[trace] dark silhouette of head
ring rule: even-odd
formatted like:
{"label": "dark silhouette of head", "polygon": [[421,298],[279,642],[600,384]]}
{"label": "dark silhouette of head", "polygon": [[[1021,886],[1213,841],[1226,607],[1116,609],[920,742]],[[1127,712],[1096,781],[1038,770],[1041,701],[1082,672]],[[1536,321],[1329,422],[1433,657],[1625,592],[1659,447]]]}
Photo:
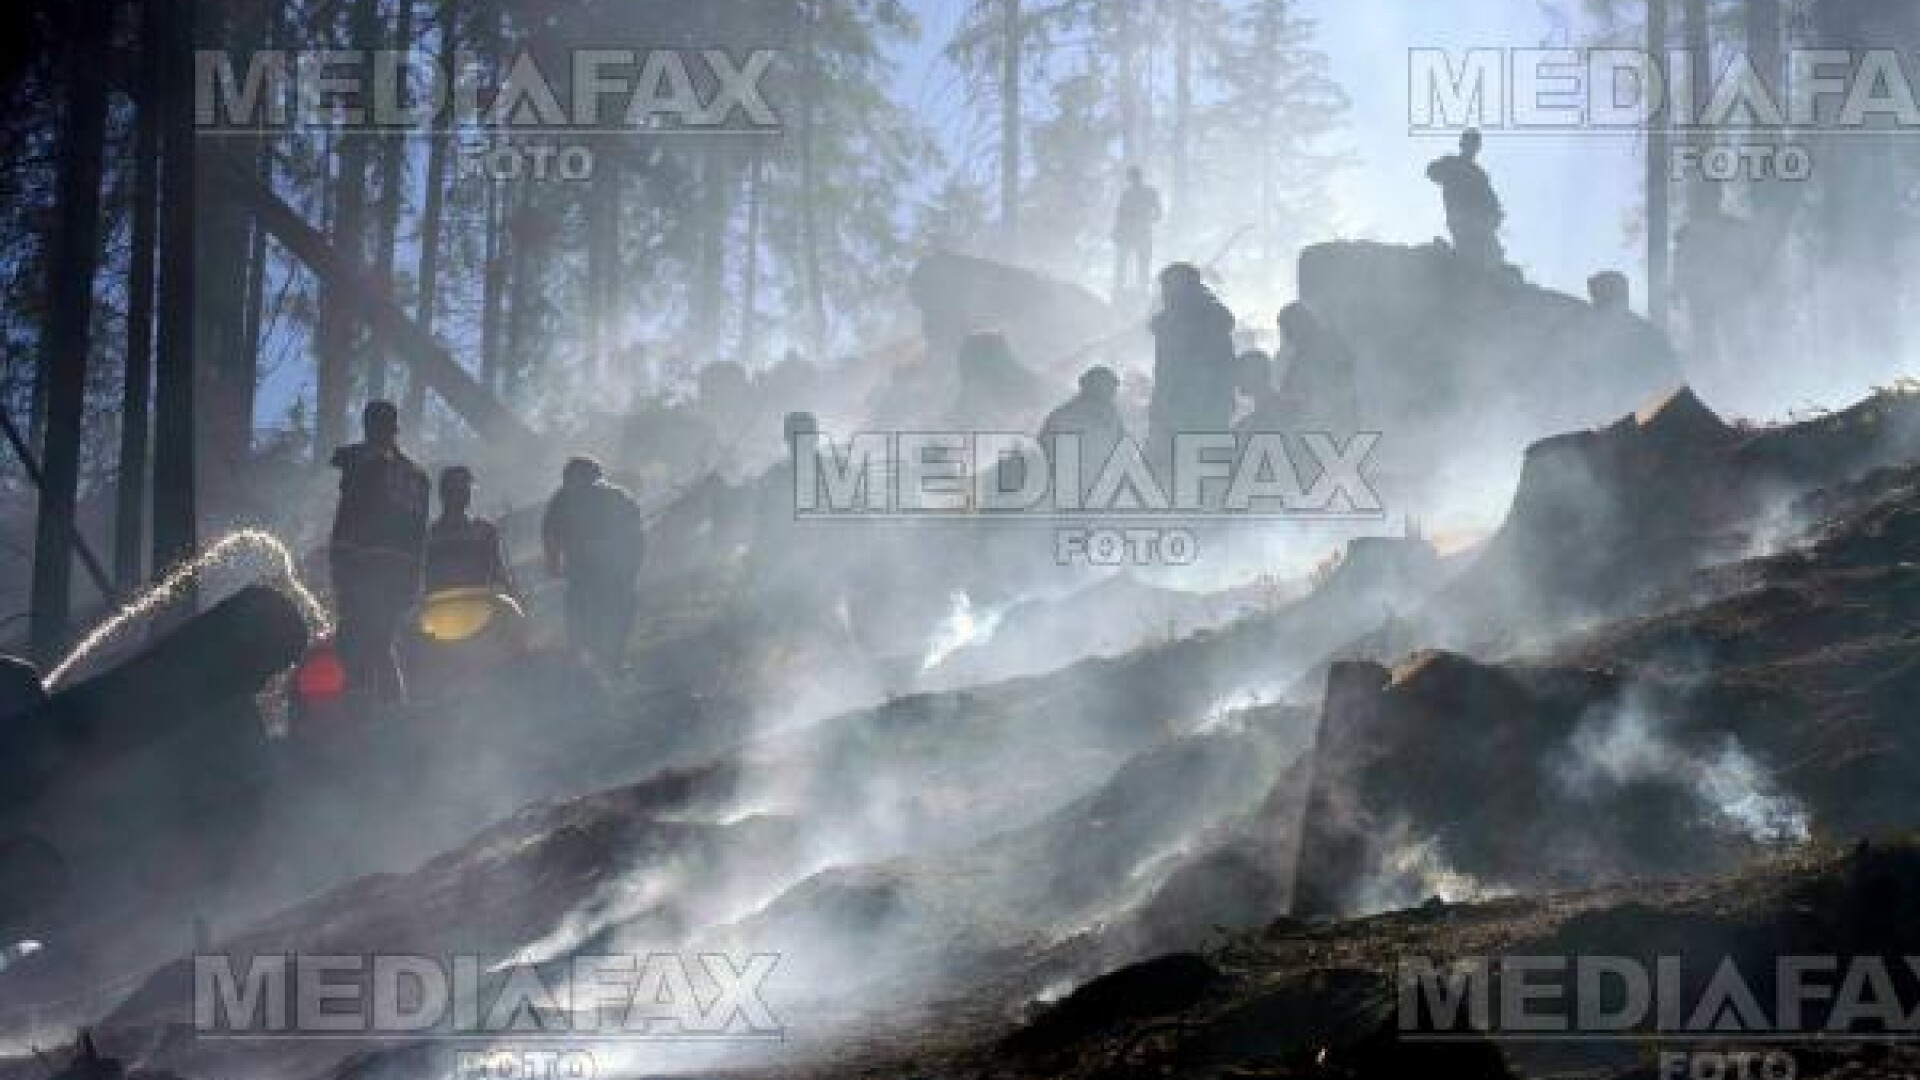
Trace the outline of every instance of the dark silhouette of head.
{"label": "dark silhouette of head", "polygon": [[1588,294],[1592,305],[1598,310],[1611,313],[1628,311],[1630,303],[1630,283],[1622,272],[1609,270],[1593,274],[1587,281]]}
{"label": "dark silhouette of head", "polygon": [[1476,158],[1483,146],[1483,135],[1476,129],[1468,129],[1460,137],[1459,146],[1461,155],[1470,160]]}
{"label": "dark silhouette of head", "polygon": [[366,403],[362,413],[362,423],[364,438],[370,444],[381,447],[391,447],[397,444],[399,429],[398,408],[389,400],[373,400]]}
{"label": "dark silhouette of head", "polygon": [[820,427],[816,416],[810,412],[796,411],[787,414],[783,423],[783,436],[790,451],[797,457],[802,454],[815,452],[820,436]]}
{"label": "dark silhouette of head", "polygon": [[1108,367],[1103,365],[1090,368],[1079,377],[1078,384],[1081,393],[1091,399],[1106,402],[1115,400],[1120,384],[1118,376]]}
{"label": "dark silhouette of head", "polygon": [[1170,264],[1161,270],[1158,279],[1161,287],[1164,304],[1169,307],[1177,306],[1187,301],[1204,295],[1207,291],[1203,277],[1198,268],[1189,263],[1178,262]]}
{"label": "dark silhouette of head", "polygon": [[563,486],[570,488],[587,487],[598,483],[604,476],[604,469],[598,461],[587,457],[575,457],[568,460],[563,469]]}
{"label": "dark silhouette of head", "polygon": [[475,481],[472,469],[463,465],[449,466],[441,472],[439,479],[439,495],[444,514],[448,516],[464,516],[470,506]]}
{"label": "dark silhouette of head", "polygon": [[1126,176],[1130,185],[1139,186],[1143,181],[1143,174],[1141,169],[1137,166],[1130,166],[1127,170]]}

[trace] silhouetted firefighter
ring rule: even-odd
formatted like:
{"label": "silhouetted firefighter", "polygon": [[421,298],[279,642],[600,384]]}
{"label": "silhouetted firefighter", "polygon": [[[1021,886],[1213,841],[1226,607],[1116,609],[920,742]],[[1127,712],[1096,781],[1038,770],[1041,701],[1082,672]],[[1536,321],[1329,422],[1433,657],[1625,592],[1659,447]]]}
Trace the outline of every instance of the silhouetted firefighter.
{"label": "silhouetted firefighter", "polygon": [[1146,290],[1152,273],[1155,231],[1163,216],[1162,202],[1157,190],[1145,183],[1140,169],[1134,166],[1127,171],[1127,184],[1116,206],[1112,237],[1115,249],[1114,292],[1116,299],[1133,289]]}
{"label": "silhouetted firefighter", "polygon": [[1062,437],[1071,436],[1078,442],[1077,457],[1081,495],[1087,494],[1098,480],[1101,471],[1128,434],[1116,402],[1120,380],[1110,368],[1098,365],[1080,375],[1078,393],[1047,416],[1039,434],[1039,439],[1051,464],[1072,448],[1071,441]]}
{"label": "silhouetted firefighter", "polygon": [[1175,263],[1161,271],[1162,307],[1151,323],[1155,341],[1154,382],[1149,408],[1148,442],[1151,459],[1160,466],[1170,461],[1174,435],[1227,433],[1235,405],[1235,376],[1234,317],[1203,281],[1198,269],[1186,263]]}
{"label": "silhouetted firefighter", "polygon": [[1505,213],[1486,172],[1477,160],[1483,142],[1479,131],[1470,130],[1461,135],[1458,153],[1437,159],[1429,165],[1426,176],[1441,187],[1448,224],[1455,251],[1460,257],[1480,267],[1495,268],[1505,265],[1504,253],[1498,235]]}
{"label": "silhouetted firefighter", "polygon": [[518,592],[498,529],[491,521],[469,515],[475,478],[470,467],[455,465],[442,471],[439,482],[441,514],[429,528],[426,544],[425,588],[428,594],[453,589],[481,589],[518,599]]}
{"label": "silhouetted firefighter", "polygon": [[363,412],[364,441],[337,449],[330,464],[341,471],[340,498],[331,533],[330,563],[338,617],[337,650],[354,690],[391,703],[404,697],[404,688],[395,650],[401,622],[418,597],[421,584],[430,487],[425,472],[398,448],[398,411],[391,401],[369,401]]}
{"label": "silhouetted firefighter", "polygon": [[1287,431],[1335,434],[1344,439],[1353,433],[1359,412],[1354,375],[1356,361],[1345,343],[1304,305],[1296,302],[1280,311],[1277,322],[1284,341],[1287,364],[1278,391],[1283,407],[1291,413]]}
{"label": "silhouetted firefighter", "polygon": [[599,463],[587,458],[573,458],[564,467],[562,486],[552,499],[544,516],[542,532],[548,569],[566,582],[565,601],[569,644],[609,671],[618,669],[633,626],[637,601],[635,580],[643,554],[643,515],[627,491],[607,481]]}

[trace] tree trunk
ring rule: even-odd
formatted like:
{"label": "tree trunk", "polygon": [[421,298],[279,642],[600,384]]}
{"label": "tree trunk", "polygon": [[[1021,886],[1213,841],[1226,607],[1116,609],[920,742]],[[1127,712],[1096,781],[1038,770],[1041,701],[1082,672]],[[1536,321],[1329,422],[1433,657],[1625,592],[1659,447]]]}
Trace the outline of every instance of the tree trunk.
{"label": "tree trunk", "polygon": [[1004,6],[1003,51],[1000,93],[1002,106],[1001,127],[1000,193],[1002,228],[1010,251],[1018,252],[1020,184],[1022,148],[1021,111],[1021,70],[1023,55],[1022,13],[1021,0],[1002,0]]}
{"label": "tree trunk", "polygon": [[591,377],[597,381],[613,375],[614,325],[620,279],[622,163],[611,144],[598,149],[589,196],[589,225],[587,238],[588,314]]}
{"label": "tree trunk", "polygon": [[[393,288],[399,227],[404,201],[405,166],[411,143],[405,139],[386,137],[380,143],[380,198],[376,258],[376,273],[389,290]],[[371,399],[387,398],[388,362],[383,349],[374,347],[368,350],[367,396]],[[412,48],[413,26],[412,0],[398,0],[391,47],[401,49]]]}
{"label": "tree trunk", "polygon": [[1144,148],[1141,144],[1141,119],[1136,12],[1132,3],[1122,3],[1115,6],[1119,21],[1116,36],[1118,52],[1118,91],[1122,154],[1125,165],[1141,166]]}
{"label": "tree trunk", "polygon": [[506,314],[506,352],[501,393],[510,401],[525,387],[533,365],[528,335],[532,330],[532,308],[536,292],[534,277],[535,265],[533,236],[536,226],[532,183],[518,182],[511,187],[506,232],[508,247],[505,272],[509,296]]}
{"label": "tree trunk", "polygon": [[1170,214],[1174,228],[1178,229],[1184,220],[1190,197],[1190,141],[1191,137],[1193,32],[1191,22],[1191,0],[1173,0],[1175,7],[1175,98],[1172,125],[1172,169]]}
{"label": "tree trunk", "polygon": [[53,253],[49,265],[47,359],[50,368],[42,480],[39,495],[33,570],[30,639],[34,657],[43,663],[55,660],[67,640],[76,531],[76,512],[92,309],[92,289],[100,252],[99,216],[107,101],[106,64],[110,9],[106,4],[67,5],[70,39],[59,173],[59,207]]}
{"label": "tree trunk", "polygon": [[[1665,129],[1673,117],[1669,109],[1661,108],[1649,117],[1646,150],[1646,205],[1648,304],[1649,318],[1655,326],[1665,329],[1669,322],[1670,280],[1669,138]],[[1668,0],[1648,0],[1648,53],[1655,58],[1665,58],[1668,35]]]}
{"label": "tree trunk", "polygon": [[764,189],[764,158],[756,148],[750,163],[746,184],[747,222],[742,261],[741,286],[742,301],[737,352],[740,364],[751,368],[756,365],[758,350],[758,297]]}
{"label": "tree trunk", "polygon": [[823,0],[803,0],[801,47],[802,54],[800,158],[800,225],[807,312],[807,335],[812,358],[817,362],[823,361],[826,350],[826,321],[824,287],[817,215],[818,181],[815,142],[820,89],[819,59],[817,55],[818,28]]}
{"label": "tree trunk", "polygon": [[[1785,100],[1784,19],[1782,0],[1747,0],[1744,8],[1746,49],[1755,70],[1778,100]],[[1787,184],[1775,180],[1758,182],[1753,201],[1755,222],[1768,238],[1768,250],[1775,250],[1783,236],[1794,193]],[[1779,145],[1778,135],[1769,132],[1756,134],[1748,139],[1752,143],[1766,146]]]}
{"label": "tree trunk", "polygon": [[731,208],[728,200],[731,165],[728,148],[717,144],[705,147],[702,152],[699,212],[699,248],[697,253],[693,303],[693,349],[702,364],[717,358],[726,301],[726,267],[727,235],[731,219]]}
{"label": "tree trunk", "polygon": [[153,371],[153,332],[161,112],[161,52],[163,7],[152,1],[140,4],[137,116],[133,153],[132,226],[128,283],[128,332],[122,384],[121,421],[116,489],[115,536],[113,562],[116,587],[130,593],[145,577],[144,555]]}
{"label": "tree trunk", "polygon": [[[249,358],[249,376],[245,396],[245,415],[251,420],[258,363],[265,332],[267,281],[270,269],[267,231],[250,221],[245,296],[243,307],[244,319],[241,340],[242,354]],[[271,189],[274,179],[272,155],[261,154],[256,163],[260,182]]]}
{"label": "tree trunk", "polygon": [[[1684,0],[1684,35],[1687,53],[1692,72],[1693,106],[1696,116],[1704,109],[1710,97],[1715,70],[1712,53],[1712,37],[1707,0]],[[1696,175],[1689,180],[1686,190],[1686,203],[1690,219],[1704,217],[1722,207],[1722,184]],[[1698,154],[1697,160],[1703,160],[1715,144],[1714,133],[1702,126],[1695,126],[1691,141]]]}
{"label": "tree trunk", "polygon": [[[437,314],[440,249],[451,141],[435,131],[430,137],[420,229],[418,261],[416,273],[418,294],[416,320],[429,336],[434,333]],[[452,71],[459,58],[458,14],[461,5],[455,0],[442,7],[440,38],[441,71]],[[416,431],[422,426],[425,408],[426,380],[416,372],[409,376],[403,412],[406,428]]]}
{"label": "tree trunk", "polygon": [[481,337],[481,382],[491,391],[498,392],[501,386],[502,333],[506,279],[504,248],[505,218],[501,182],[487,177],[483,207],[484,225]]}
{"label": "tree trunk", "polygon": [[[193,56],[195,41],[195,0],[155,0],[165,4],[163,131],[153,486],[152,571],[159,576],[196,553],[198,542],[196,454],[195,319],[196,308],[195,223],[196,171]],[[182,611],[192,608],[192,597],[183,598]]]}
{"label": "tree trunk", "polygon": [[[240,346],[244,380],[234,387],[239,398],[235,412],[243,424],[243,441],[238,449],[250,457],[261,351],[264,343],[268,282],[270,268],[268,232],[254,215],[245,215],[248,238],[246,285]],[[257,175],[262,186],[269,190],[273,189],[276,158],[270,148],[263,142],[251,149]],[[276,6],[263,15],[261,34],[266,48],[275,48],[286,36],[280,20],[280,9]]]}
{"label": "tree trunk", "polygon": [[[200,286],[196,292],[196,334],[201,480],[199,489],[202,507],[220,515],[232,508],[243,489],[243,479],[251,451],[252,413],[256,379],[255,357],[245,346],[248,255],[251,243],[250,223],[242,209],[203,190],[197,198],[196,257]],[[266,45],[266,18],[273,8],[256,0],[198,0],[196,41],[216,41],[244,56]],[[200,140],[195,146],[203,161],[210,152],[239,153],[253,158],[267,154],[264,139]],[[204,185],[208,173],[204,167],[196,174]]]}
{"label": "tree trunk", "polygon": [[[352,318],[334,289],[322,287],[314,342],[317,362],[316,457],[322,459],[347,439],[349,402],[358,338]],[[336,211],[333,231],[336,243],[356,262],[364,260],[369,152],[367,135],[347,134],[340,139]],[[349,32],[351,49],[369,49],[378,33],[378,0],[353,0]]]}

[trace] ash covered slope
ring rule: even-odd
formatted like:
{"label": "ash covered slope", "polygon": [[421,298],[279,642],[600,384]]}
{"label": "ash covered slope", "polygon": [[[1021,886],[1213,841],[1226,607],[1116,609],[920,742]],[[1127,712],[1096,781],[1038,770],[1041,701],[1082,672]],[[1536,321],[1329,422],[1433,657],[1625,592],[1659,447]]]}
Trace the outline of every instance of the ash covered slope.
{"label": "ash covered slope", "polygon": [[[898,969],[873,973],[927,991],[1007,955],[1058,952],[1046,970],[1084,978],[1088,964],[1190,941],[1220,923],[1244,923],[1280,902],[1293,857],[1273,836],[1296,830],[1305,778],[1269,790],[1301,751],[1312,721],[1306,710],[1272,707],[1234,715],[1231,708],[1293,682],[1328,649],[1366,628],[1389,596],[1432,592],[1442,568],[1422,540],[1376,540],[1309,598],[1212,633],[1042,676],[954,693],[919,696],[764,738],[711,765],[660,776],[644,784],[526,811],[412,873],[368,878],[300,906],[221,943],[232,953],[369,953],[557,958],[577,949],[681,942],[719,931],[743,941],[810,934],[802,943],[773,942],[783,953],[865,939],[890,941]],[[189,1007],[186,967],[161,970],[107,1021],[105,1038],[144,1045]],[[162,1057],[190,1075],[233,1063]],[[254,1075],[284,1074],[255,1060]]]}
{"label": "ash covered slope", "polygon": [[1920,820],[1920,733],[1910,721],[1920,679],[1920,468],[1881,472],[1802,505],[1803,512],[1839,512],[1802,550],[1717,569],[1653,608],[1662,613],[1606,627],[1532,662],[1491,665],[1449,653],[1424,653],[1392,669],[1369,663],[1338,664],[1329,678],[1301,865],[1302,909],[1333,912],[1378,909],[1444,891],[1492,887],[1535,890],[1604,880],[1727,868],[1770,844],[1818,835],[1844,837],[1910,827]]}
{"label": "ash covered slope", "polygon": [[[1503,957],[1631,957],[1651,972],[1658,957],[1679,958],[1678,995],[1683,1016],[1704,999],[1722,962],[1730,960],[1768,1013],[1776,1000],[1775,959],[1782,956],[1882,957],[1889,970],[1920,948],[1911,912],[1920,899],[1920,847],[1904,842],[1840,853],[1826,849],[1759,863],[1731,875],[1462,906],[1437,904],[1392,914],[1313,927],[1286,919],[1201,956],[1173,956],[1117,971],[1082,989],[1026,1027],[1016,1027],[1011,1011],[931,1028],[912,1039],[893,1038],[824,1065],[743,1074],[743,1080],[904,1080],[935,1075],[1075,1080],[1122,1076],[1263,1077],[1272,1080],[1396,1080],[1423,1075],[1498,1080],[1512,1077],[1644,1080],[1652,1075],[1640,1043],[1501,1044],[1470,1038],[1444,1045],[1406,1040],[1400,1035],[1395,971],[1408,959],[1479,961]],[[1910,1047],[1811,1041],[1767,1047],[1792,1056],[1795,1075],[1816,1080],[1895,1080],[1920,1073],[1920,1054]]]}

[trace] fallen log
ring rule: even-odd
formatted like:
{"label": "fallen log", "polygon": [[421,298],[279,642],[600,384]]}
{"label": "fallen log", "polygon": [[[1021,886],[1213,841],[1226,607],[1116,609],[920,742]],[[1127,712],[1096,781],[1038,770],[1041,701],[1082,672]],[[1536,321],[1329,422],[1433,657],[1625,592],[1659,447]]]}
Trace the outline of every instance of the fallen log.
{"label": "fallen log", "polygon": [[96,677],[56,693],[38,708],[0,723],[0,813],[29,805],[68,770],[137,750],[174,731],[213,717],[251,716],[251,711],[226,708],[259,692],[272,677],[290,668],[306,650],[309,634],[294,603],[270,588],[248,587],[188,621],[132,659]]}

